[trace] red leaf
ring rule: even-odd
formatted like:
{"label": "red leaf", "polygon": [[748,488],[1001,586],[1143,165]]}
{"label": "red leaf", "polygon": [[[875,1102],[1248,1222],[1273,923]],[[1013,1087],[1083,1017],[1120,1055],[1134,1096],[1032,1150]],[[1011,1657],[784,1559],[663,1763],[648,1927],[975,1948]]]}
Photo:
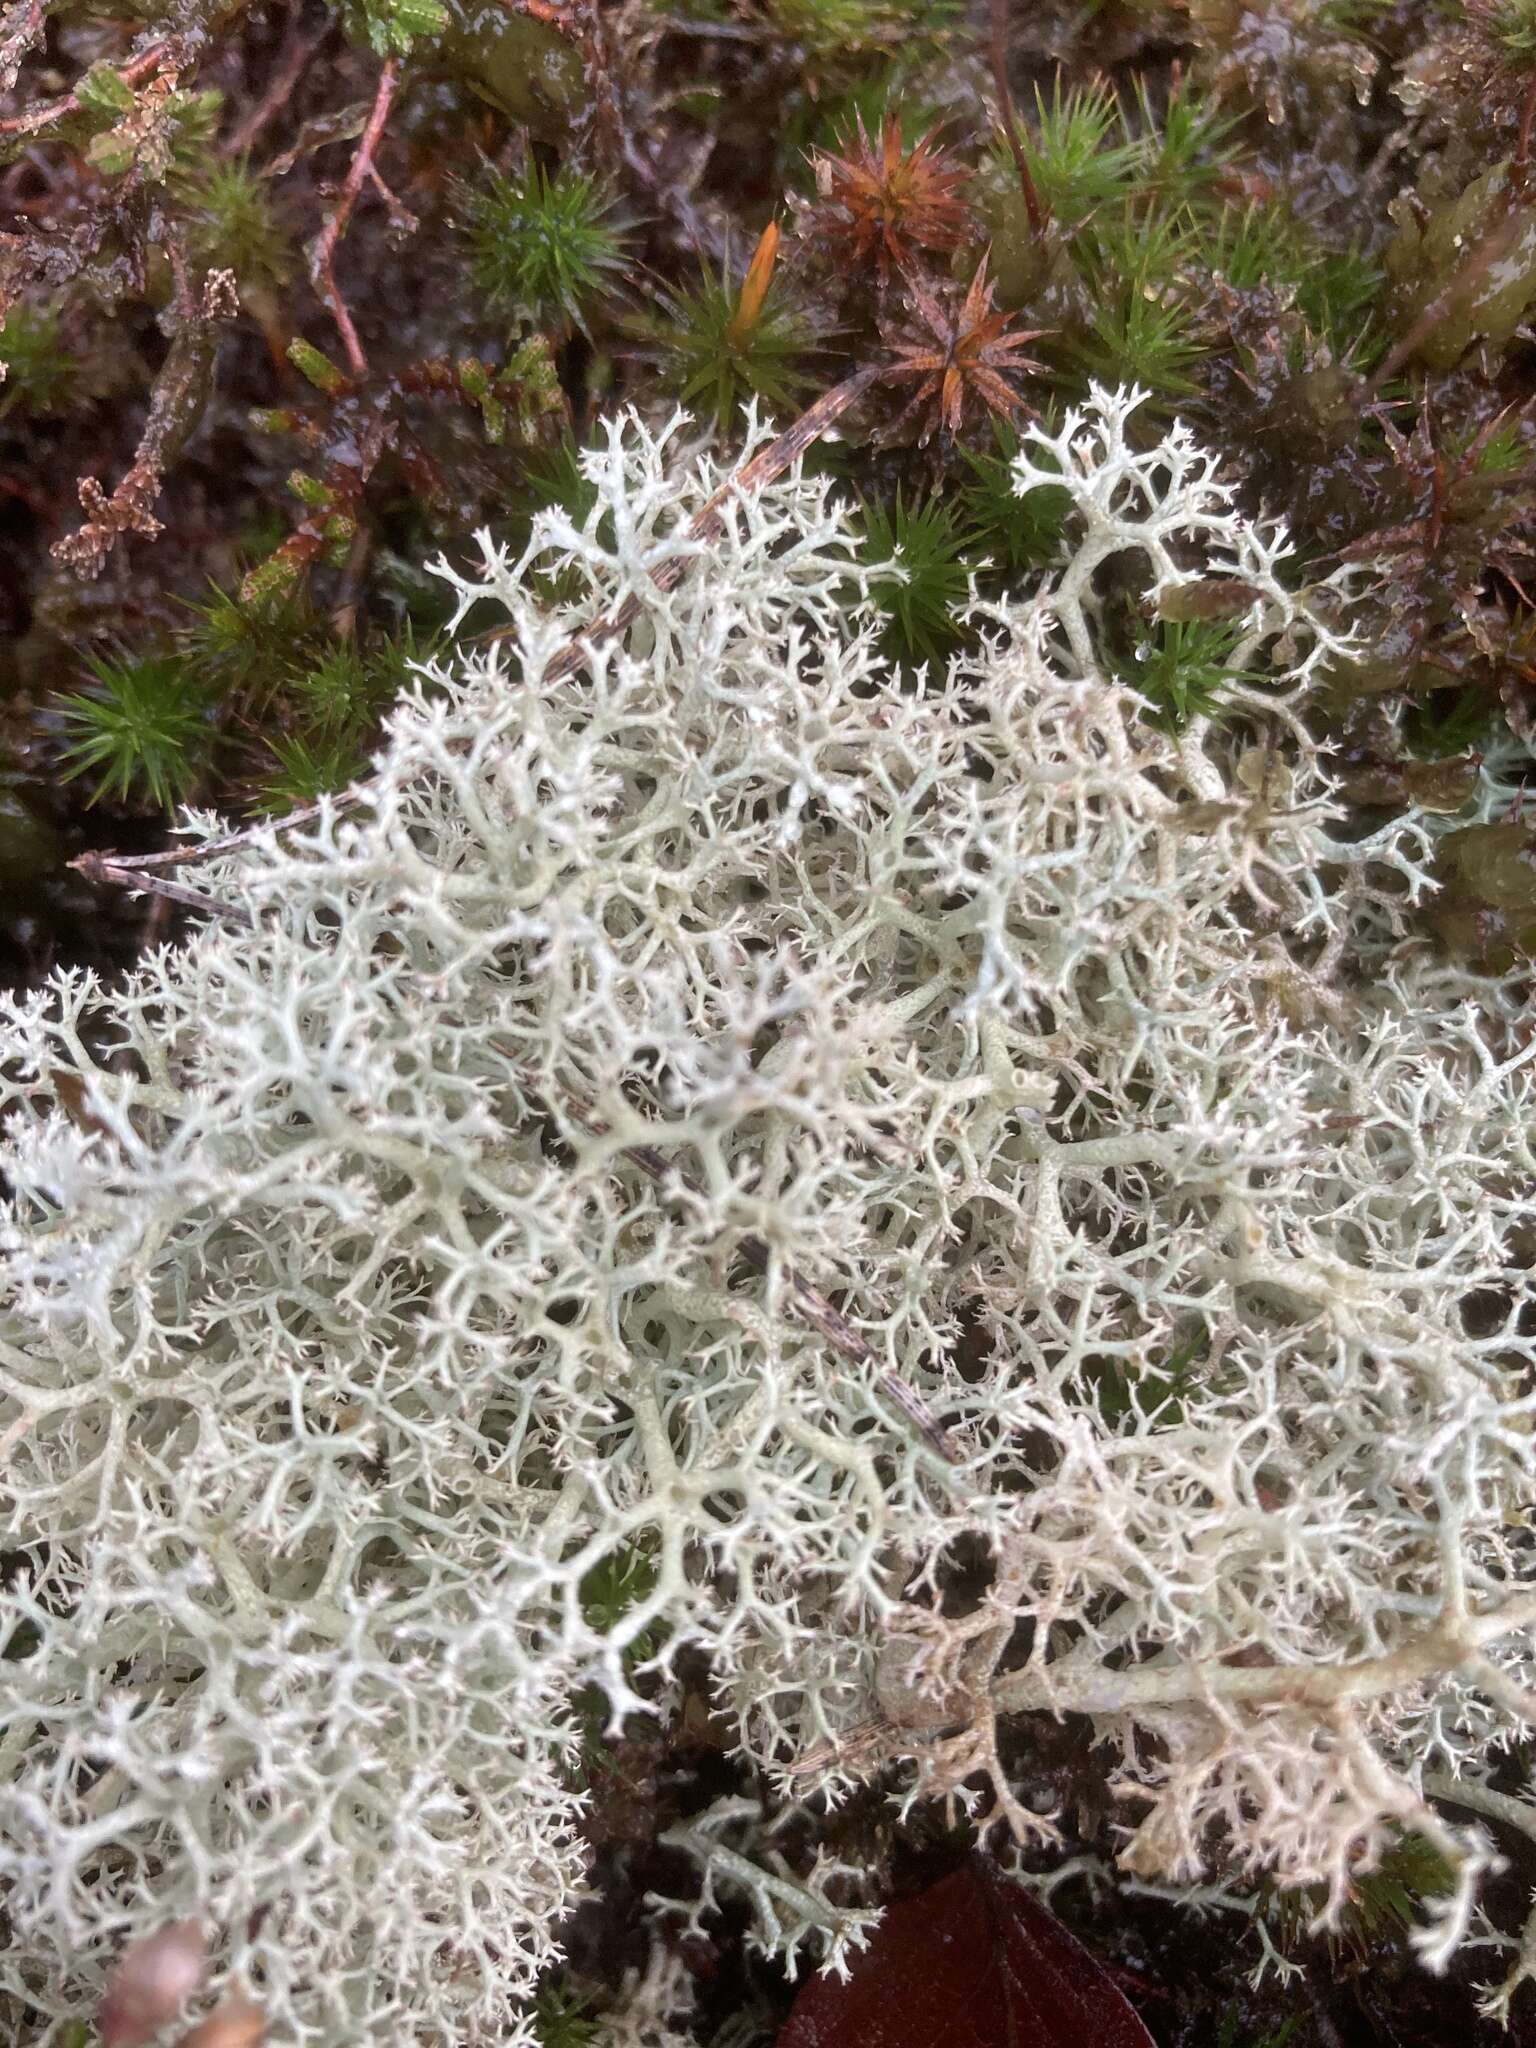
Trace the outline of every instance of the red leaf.
{"label": "red leaf", "polygon": [[777,2048],[1153,2048],[1152,2038],[1116,1985],[1082,1945],[1029,1892],[1003,1878],[978,1857],[920,1895],[893,1904],[843,1982],[822,1975],[806,1982],[778,2039]]}

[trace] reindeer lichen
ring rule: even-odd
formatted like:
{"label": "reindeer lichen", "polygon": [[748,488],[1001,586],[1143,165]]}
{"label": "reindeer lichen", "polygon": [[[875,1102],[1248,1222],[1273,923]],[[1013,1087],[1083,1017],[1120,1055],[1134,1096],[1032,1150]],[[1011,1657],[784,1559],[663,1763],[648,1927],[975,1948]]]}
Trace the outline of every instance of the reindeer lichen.
{"label": "reindeer lichen", "polygon": [[[1408,915],[1433,888],[1435,819],[1349,831],[1299,712],[1324,667],[1348,661],[1353,568],[1298,596],[1283,529],[1250,519],[1187,428],[1139,440],[1135,394],[1097,393],[1055,429],[1025,428],[1012,477],[1061,512],[1056,567],[973,616],[973,641],[921,693],[884,664],[856,518],[799,471],[747,492],[670,427],[621,418],[581,461],[591,495],[449,577],[462,626],[505,611],[507,637],[463,640],[400,707],[359,796],[183,869],[224,915],[111,990],[76,972],[3,1004],[0,1421],[10,1505],[0,1732],[1,2011],[58,2041],[128,1939],[197,1915],[216,1933],[213,1991],[258,1989],[279,2036],[318,2045],[532,2040],[534,1988],[586,1883],[575,1756],[593,1687],[610,1718],[664,1710],[701,1654],[738,1753],[779,1773],[791,1806],[888,1761],[898,1799],[959,1791],[983,1833],[1048,1845],[1055,1826],[1012,1783],[996,1737],[1003,1716],[1087,1716],[1128,1823],[1125,1864],[1174,1883],[1266,1873],[1337,1915],[1353,1880],[1412,1829],[1455,1875],[1419,1935],[1436,1964],[1473,1928],[1490,1800],[1531,1812],[1493,1772],[1536,1711],[1536,1601],[1525,1550],[1536,1364],[1522,1278],[1536,1168],[1535,1052],[1516,983],[1445,963]],[[1163,729],[1101,651],[1108,591],[1170,604],[1201,578],[1240,594],[1219,710]],[[866,1915],[752,1835],[730,1801],[674,1831],[713,1887],[745,1883],[767,1948],[817,1941],[836,1964]],[[629,2038],[660,2038],[687,1995],[661,1963]],[[593,1598],[607,1561],[639,1558],[622,1600]],[[689,522],[725,483],[718,537],[687,541]],[[577,636],[635,603],[628,632]]]}

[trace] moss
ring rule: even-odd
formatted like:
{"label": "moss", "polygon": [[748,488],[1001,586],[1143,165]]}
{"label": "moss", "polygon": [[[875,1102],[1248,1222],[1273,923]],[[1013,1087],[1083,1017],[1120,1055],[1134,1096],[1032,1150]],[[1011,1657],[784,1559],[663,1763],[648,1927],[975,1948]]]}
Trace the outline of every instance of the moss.
{"label": "moss", "polygon": [[623,238],[611,220],[611,202],[592,179],[565,168],[550,177],[539,164],[530,164],[516,178],[491,170],[464,194],[465,229],[471,247],[474,285],[494,310],[540,326],[551,324],[562,333],[583,325],[593,305],[625,272]]}
{"label": "moss", "polygon": [[[885,646],[895,660],[907,663],[942,660],[963,635],[959,615],[966,602],[977,554],[977,535],[967,531],[950,508],[940,501],[909,503],[899,493],[892,506],[866,505],[860,559],[874,571],[869,593],[886,620]],[[887,564],[897,573],[879,574]]]}
{"label": "moss", "polygon": [[587,80],[579,46],[547,21],[495,4],[495,0],[445,0],[446,25],[433,41],[433,58],[504,118],[525,125],[542,138],[557,142],[588,102]]}
{"label": "moss", "polygon": [[1449,834],[1439,843],[1436,866],[1441,888],[1429,911],[1433,927],[1456,952],[1494,969],[1506,968],[1517,956],[1536,956],[1536,830],[1522,822],[1507,820],[1467,827]]}
{"label": "moss", "polygon": [[68,736],[63,751],[64,774],[87,778],[93,801],[148,803],[168,813],[190,797],[203,767],[210,737],[207,702],[197,677],[175,655],[93,657],[88,664],[92,684],[87,691],[67,698],[61,708]]}
{"label": "moss", "polygon": [[1488,168],[1458,193],[1416,209],[1406,202],[1396,205],[1397,233],[1385,249],[1384,262],[1395,287],[1393,309],[1398,330],[1414,339],[1414,354],[1432,370],[1449,371],[1476,339],[1499,351],[1509,343],[1536,299],[1536,208],[1527,202],[1507,163]]}
{"label": "moss", "polygon": [[651,320],[645,331],[655,340],[662,380],[681,402],[726,429],[749,400],[786,418],[816,382],[808,359],[816,341],[804,317],[773,284],[773,254],[779,231],[772,229],[773,241],[759,239],[756,274],[750,265],[738,281],[729,262],[718,275],[707,273],[668,299],[664,320]]}
{"label": "moss", "polygon": [[211,161],[204,157],[185,177],[179,195],[185,205],[189,251],[207,266],[229,268],[247,284],[283,282],[292,268],[293,251],[280,221],[269,184],[255,173],[247,160]]}
{"label": "moss", "polygon": [[63,342],[58,310],[51,305],[22,303],[12,306],[0,327],[0,360],[5,366],[4,382],[0,387],[0,419],[17,410],[41,416],[61,409],[79,367]]}

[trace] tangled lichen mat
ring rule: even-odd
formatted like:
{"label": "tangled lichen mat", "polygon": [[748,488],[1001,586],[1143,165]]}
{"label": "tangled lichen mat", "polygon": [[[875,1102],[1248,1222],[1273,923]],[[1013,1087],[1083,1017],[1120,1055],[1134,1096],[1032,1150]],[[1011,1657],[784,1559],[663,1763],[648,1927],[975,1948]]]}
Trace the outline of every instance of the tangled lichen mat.
{"label": "tangled lichen mat", "polygon": [[[1446,1868],[1418,1936],[1431,1967],[1469,1937],[1495,1947],[1491,2006],[1536,1968],[1536,1944],[1482,1918],[1489,1817],[1536,1828],[1504,1755],[1533,1706],[1531,1247],[1535,1055],[1521,985],[1449,965],[1406,915],[1432,886],[1433,820],[1346,835],[1302,714],[1309,691],[1349,654],[1350,579],[1302,589],[1279,528],[1249,520],[1188,430],[1140,431],[1136,394],[1099,394],[1058,428],[1026,431],[1014,484],[1070,499],[1056,572],[975,618],[972,650],[915,679],[882,662],[848,518],[809,476],[726,493],[719,536],[688,542],[688,524],[726,479],[681,423],[620,419],[585,462],[596,503],[581,523],[543,514],[527,553],[456,571],[461,648],[402,705],[362,796],[186,870],[224,914],[111,990],[77,974],[5,1007],[0,1423],[8,1524],[0,1726],[0,2015],[57,2043],[131,1937],[194,1914],[213,1930],[217,1977],[258,1993],[280,2041],[396,2048],[521,2039],[530,1995],[585,1890],[583,1748],[632,1715],[673,1711],[681,1657],[705,1661],[731,1741],[779,1802],[724,1799],[675,1831],[709,1896],[744,1894],[766,1949],[840,1968],[878,1901],[880,1875],[792,1853],[776,1823],[876,1774],[893,1803],[956,1794],[978,1832],[1041,1869],[1071,1852],[1070,1821],[1022,1795],[1002,1737],[1024,1717],[1087,1717],[1126,1873],[1239,1900],[1265,1875],[1336,1915],[1357,1875],[1409,1834]],[[1106,652],[1105,608],[1216,583],[1246,620],[1219,709],[1169,733]],[[662,1959],[638,1989],[659,2040],[675,1985]],[[635,598],[629,630],[565,648]],[[650,573],[684,546],[696,557],[667,590]]]}

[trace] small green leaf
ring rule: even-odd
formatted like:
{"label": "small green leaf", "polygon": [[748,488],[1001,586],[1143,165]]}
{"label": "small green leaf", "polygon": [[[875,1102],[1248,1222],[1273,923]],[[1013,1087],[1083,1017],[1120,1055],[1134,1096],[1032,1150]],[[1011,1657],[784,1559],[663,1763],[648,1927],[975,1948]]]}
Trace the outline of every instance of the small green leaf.
{"label": "small green leaf", "polygon": [[287,479],[288,490],[302,503],[313,509],[325,509],[332,501],[332,492],[322,481],[301,470],[294,470]]}
{"label": "small green leaf", "polygon": [[289,408],[274,408],[256,407],[249,410],[247,417],[252,430],[258,433],[279,435],[297,432],[301,417]]}
{"label": "small green leaf", "polygon": [[86,150],[87,161],[104,176],[113,177],[119,176],[131,169],[139,153],[139,138],[126,132],[121,128],[115,128],[91,138]]}
{"label": "small green leaf", "polygon": [[457,368],[461,388],[468,397],[477,402],[483,400],[490,392],[490,377],[485,364],[477,358],[467,357],[460,359]]}
{"label": "small green leaf", "polygon": [[286,556],[275,554],[249,572],[241,584],[239,595],[241,604],[254,609],[262,609],[287,599],[297,587],[302,573],[301,564]]}
{"label": "small green leaf", "polygon": [[133,112],[136,100],[132,89],[107,63],[99,62],[92,66],[75,85],[74,93],[81,106],[92,112],[115,117]]}
{"label": "small green leaf", "polygon": [[439,35],[449,24],[448,12],[434,0],[346,0],[343,11],[347,32],[355,42],[370,48],[380,56],[408,54],[418,37]]}
{"label": "small green leaf", "polygon": [[395,0],[393,16],[400,32],[410,37],[438,35],[447,27],[449,17],[445,9],[434,0]]}
{"label": "small green leaf", "polygon": [[350,387],[349,380],[343,371],[317,347],[300,337],[295,337],[290,343],[287,351],[288,359],[312,385],[327,396],[336,397],[343,395]]}

